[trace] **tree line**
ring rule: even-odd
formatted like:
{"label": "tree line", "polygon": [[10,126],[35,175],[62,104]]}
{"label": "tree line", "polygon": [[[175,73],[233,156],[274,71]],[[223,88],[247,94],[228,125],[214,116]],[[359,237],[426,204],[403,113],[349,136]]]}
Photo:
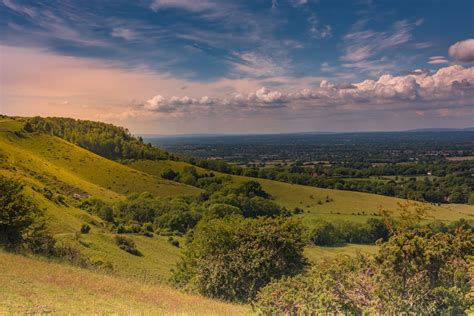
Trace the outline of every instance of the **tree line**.
{"label": "tree line", "polygon": [[85,120],[78,120],[70,118],[62,118],[54,117],[50,118],[34,117],[25,122],[23,129],[27,132],[39,132],[48,133],[57,136],[89,150],[99,155],[112,159],[122,160],[125,159],[149,159],[153,160],[160,159],[169,159],[170,155],[166,152],[154,147],[149,143],[145,145],[142,138],[133,136],[126,128],[120,127],[105,123]]}

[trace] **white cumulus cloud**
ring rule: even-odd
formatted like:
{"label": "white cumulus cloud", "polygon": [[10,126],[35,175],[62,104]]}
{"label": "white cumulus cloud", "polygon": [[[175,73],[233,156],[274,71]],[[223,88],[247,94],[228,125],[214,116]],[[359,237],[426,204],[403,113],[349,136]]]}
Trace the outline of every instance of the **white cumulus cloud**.
{"label": "white cumulus cloud", "polygon": [[211,107],[216,110],[226,110],[258,109],[262,110],[274,108],[309,108],[317,106],[350,107],[354,109],[384,108],[384,106],[397,106],[410,108],[429,107],[437,104],[463,106],[473,105],[471,100],[474,95],[474,67],[465,67],[457,65],[441,68],[433,74],[427,71],[417,70],[403,76],[383,75],[376,80],[365,80],[360,82],[344,84],[335,84],[323,79],[319,86],[311,89],[307,88],[288,92],[262,87],[254,92],[244,93],[235,93],[223,98],[210,98],[206,96],[201,98],[181,97],[172,97],[168,99],[158,95],[146,101],[143,106],[147,110],[165,113],[198,111],[205,108],[207,110]]}

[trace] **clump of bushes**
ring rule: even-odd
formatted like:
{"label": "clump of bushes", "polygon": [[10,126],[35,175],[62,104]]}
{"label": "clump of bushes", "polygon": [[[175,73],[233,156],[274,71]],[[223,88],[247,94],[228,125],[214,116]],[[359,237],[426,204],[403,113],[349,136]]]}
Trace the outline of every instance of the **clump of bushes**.
{"label": "clump of bushes", "polygon": [[325,246],[334,246],[346,243],[368,244],[372,244],[381,239],[385,241],[388,240],[390,233],[386,223],[381,219],[369,218],[366,223],[359,223],[347,221],[338,221],[333,223],[322,220],[318,220],[310,233],[310,240],[314,245]]}
{"label": "clump of bushes", "polygon": [[117,235],[115,237],[115,241],[119,248],[133,255],[138,256],[142,256],[142,254],[136,247],[135,242],[131,239],[123,236]]}
{"label": "clump of bushes", "polygon": [[88,198],[81,202],[82,203],[78,206],[82,209],[85,210],[90,213],[98,216],[102,219],[107,222],[114,222],[114,216],[113,212],[112,207],[107,204],[101,200],[96,198]]}
{"label": "clump of bushes", "polygon": [[260,312],[265,315],[317,315],[321,314],[342,315],[389,315],[410,314],[445,315],[464,314],[469,307],[469,282],[468,257],[474,255],[473,234],[461,229],[454,234],[440,233],[424,228],[397,233],[381,246],[376,258],[360,255],[356,257],[344,256],[331,260],[318,262],[307,273],[274,281],[260,290],[255,303]]}

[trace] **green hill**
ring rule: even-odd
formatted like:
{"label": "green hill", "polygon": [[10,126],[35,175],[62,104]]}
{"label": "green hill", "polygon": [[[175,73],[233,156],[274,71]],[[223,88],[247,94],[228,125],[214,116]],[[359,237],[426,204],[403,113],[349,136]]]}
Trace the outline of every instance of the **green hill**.
{"label": "green hill", "polygon": [[[37,133],[27,134],[18,133],[23,123],[7,119],[0,122],[0,175],[12,176],[20,179],[27,184],[26,189],[34,199],[46,212],[49,227],[58,239],[63,239],[79,247],[83,253],[93,258],[111,263],[116,274],[127,276],[132,276],[152,282],[157,282],[168,278],[172,267],[179,258],[180,250],[168,243],[164,237],[147,238],[142,236],[130,235],[145,256],[141,257],[132,256],[118,248],[113,239],[104,227],[103,220],[78,208],[79,199],[92,196],[111,201],[121,198],[130,193],[147,191],[160,197],[193,195],[199,193],[199,189],[163,179],[131,168],[114,161],[108,160],[55,136]],[[81,236],[81,240],[76,240],[75,234],[83,224],[89,224],[92,228],[89,234]],[[49,190],[63,202],[47,199]]]}

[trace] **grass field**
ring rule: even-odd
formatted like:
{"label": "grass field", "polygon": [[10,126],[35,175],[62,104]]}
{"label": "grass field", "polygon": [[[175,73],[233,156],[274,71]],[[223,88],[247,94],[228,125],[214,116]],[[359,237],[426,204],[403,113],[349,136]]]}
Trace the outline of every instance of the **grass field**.
{"label": "grass field", "polygon": [[186,294],[161,285],[150,285],[131,279],[112,276],[64,265],[26,257],[0,252],[0,315],[7,314],[23,315],[27,314],[90,315],[102,315],[106,314],[121,315],[244,315],[250,313],[250,307],[241,305],[235,305]]}
{"label": "grass field", "polygon": [[355,255],[358,253],[369,255],[377,254],[378,247],[374,245],[347,244],[347,245],[340,247],[327,247],[313,246],[305,248],[305,255],[310,261],[315,262],[325,259],[331,259],[343,255]]}

